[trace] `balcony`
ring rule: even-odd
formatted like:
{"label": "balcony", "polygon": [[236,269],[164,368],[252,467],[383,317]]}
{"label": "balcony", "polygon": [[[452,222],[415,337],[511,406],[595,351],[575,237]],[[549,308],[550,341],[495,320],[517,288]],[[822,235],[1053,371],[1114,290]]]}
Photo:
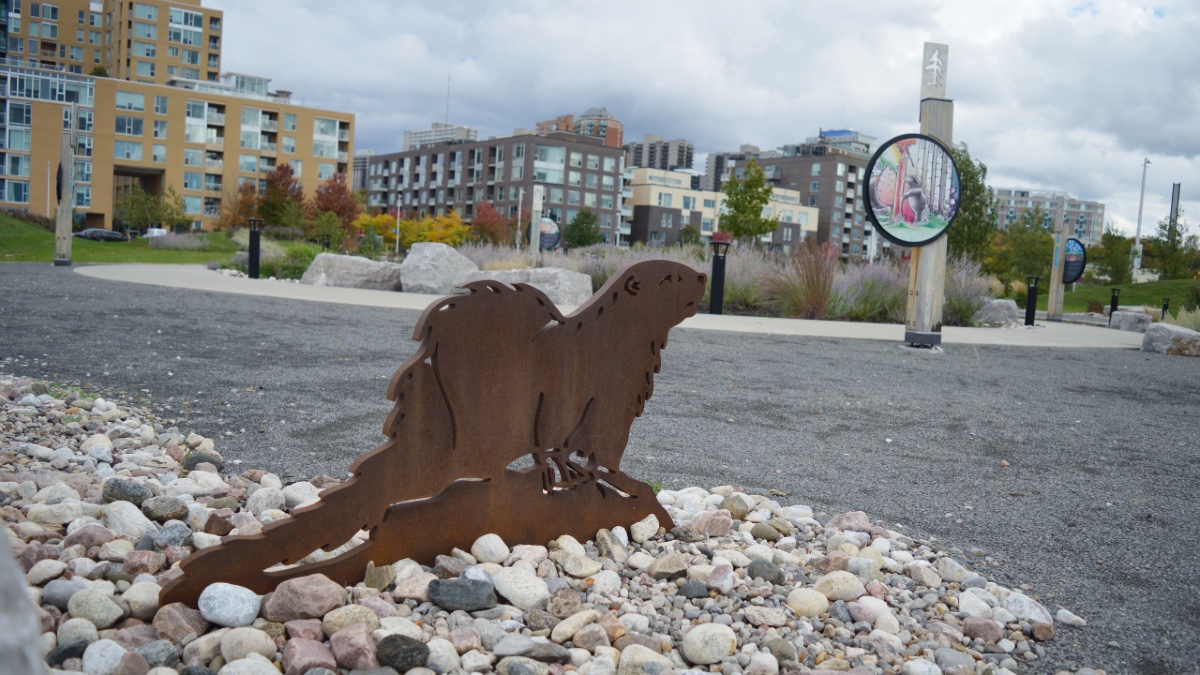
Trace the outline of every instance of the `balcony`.
{"label": "balcony", "polygon": [[206,184],[204,188],[204,192],[212,194],[221,195],[223,189],[221,185],[216,185]]}
{"label": "balcony", "polygon": [[633,214],[633,210],[632,206],[622,206],[620,213],[623,218],[632,218]]}
{"label": "balcony", "polygon": [[632,189],[622,189],[621,194],[622,199],[628,200],[633,198],[633,193]]}
{"label": "balcony", "polygon": [[339,151],[337,155],[338,162],[345,163],[349,161],[349,157],[347,152],[343,151]]}
{"label": "balcony", "polygon": [[260,144],[260,155],[266,156],[273,157],[277,155],[277,145],[274,143],[264,143],[266,142]]}
{"label": "balcony", "polygon": [[261,130],[267,132],[278,132],[278,121],[264,118],[261,122]]}
{"label": "balcony", "polygon": [[224,137],[218,137],[216,138],[210,138],[205,140],[205,144],[206,148],[212,149],[223,150],[224,142]]}
{"label": "balcony", "polygon": [[208,124],[216,126],[225,126],[225,114],[223,113],[215,112],[211,110],[207,112],[206,119]]}
{"label": "balcony", "polygon": [[619,234],[624,235],[631,235],[631,225],[628,223],[621,223],[618,229]]}
{"label": "balcony", "polygon": [[219,172],[223,171],[223,160],[217,159],[206,159],[206,168],[212,170]]}
{"label": "balcony", "polygon": [[349,142],[350,138],[350,134],[349,129],[339,129],[338,134],[338,140],[344,142]]}

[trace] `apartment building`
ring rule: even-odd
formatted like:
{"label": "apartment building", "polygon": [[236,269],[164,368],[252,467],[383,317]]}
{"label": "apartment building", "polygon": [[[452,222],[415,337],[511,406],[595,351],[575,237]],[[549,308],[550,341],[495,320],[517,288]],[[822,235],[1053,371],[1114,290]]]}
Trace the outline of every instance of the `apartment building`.
{"label": "apartment building", "polygon": [[624,148],[626,155],[626,165],[630,167],[639,167],[654,168],[673,171],[680,169],[691,169],[694,157],[694,145],[690,142],[682,139],[664,140],[661,136],[646,134],[642,141],[626,144]]}
{"label": "apartment building", "polygon": [[481,203],[488,202],[505,217],[513,217],[532,208],[533,185],[544,185],[545,197],[542,214],[565,226],[585,207],[597,214],[598,223],[607,243],[621,243],[621,203],[623,151],[603,144],[598,138],[560,131],[550,131],[545,135],[524,131],[513,135],[479,141],[451,141],[393,153],[377,154],[370,159],[368,174],[368,207],[390,210],[398,208],[419,217],[441,215],[455,210],[468,223]]}
{"label": "apartment building", "polygon": [[445,123],[433,122],[430,129],[404,131],[402,147],[406,150],[415,150],[423,145],[453,141],[473,141],[478,139],[478,130],[469,127],[452,125]]}
{"label": "apartment building", "polygon": [[1087,247],[1100,244],[1104,228],[1105,205],[1099,202],[1076,199],[1066,192],[1017,188],[992,188],[995,204],[995,224],[998,229],[1006,229],[1009,225],[1018,221],[1026,211],[1040,210],[1043,218],[1041,225],[1052,232],[1055,224],[1061,224],[1063,231],[1083,242]]}
{"label": "apartment building", "polygon": [[[244,182],[263,188],[266,173],[282,162],[289,162],[307,194],[337,173],[348,173],[352,147],[354,115],[304,106],[285,91],[271,91],[268,77],[204,69],[200,77],[183,67],[198,58],[186,53],[200,46],[202,64],[220,64],[221,12],[203,8],[194,0],[85,3],[77,0],[44,3],[9,1],[9,47],[17,33],[32,41],[35,29],[37,58],[14,51],[0,65],[0,132],[4,141],[0,180],[0,207],[52,217],[56,209],[57,170],[64,136],[69,136],[73,153],[75,227],[114,227],[113,213],[118,194],[137,185],[156,195],[172,189],[181,196],[193,229],[209,229],[219,217],[222,200]],[[105,68],[112,77],[85,75],[81,71],[91,64]],[[56,57],[48,57],[47,36],[57,36]],[[84,59],[76,59],[76,46],[84,50]]]}
{"label": "apartment building", "polygon": [[804,204],[818,209],[817,238],[820,243],[831,242],[839,246],[842,259],[866,259],[891,249],[891,243],[876,234],[867,221],[861,191],[869,155],[827,143],[787,146],[787,151],[759,151],[752,146],[743,146],[739,153],[714,153],[709,156],[710,171],[721,167],[721,178],[706,175],[706,182],[721,187],[730,175],[743,175],[746,165],[753,159],[763,171],[766,179],[777,189],[793,190],[802,194]]}
{"label": "apartment building", "polygon": [[[720,231],[720,220],[726,198],[723,192],[691,188],[691,174],[650,168],[634,168],[628,171],[632,176],[630,183],[631,196],[625,205],[631,209],[631,241],[656,246],[672,245],[677,239],[680,231],[689,225],[699,230],[702,239],[707,242],[714,232]],[[774,190],[763,214],[767,218],[777,217],[780,225],[774,232],[763,236],[760,241],[770,248],[788,253],[807,238],[815,238],[817,231],[818,209],[803,204],[800,191],[779,188]]]}
{"label": "apartment building", "polygon": [[595,107],[587,110],[577,119],[572,115],[563,115],[550,120],[540,122],[536,124],[537,135],[547,135],[553,131],[569,132],[579,135],[597,139],[607,147],[619,149],[623,147],[623,124],[603,107]]}
{"label": "apartment building", "polygon": [[367,175],[369,170],[370,158],[375,154],[373,150],[365,149],[360,150],[356,150],[353,156],[352,167],[352,189],[356,192],[367,189]]}

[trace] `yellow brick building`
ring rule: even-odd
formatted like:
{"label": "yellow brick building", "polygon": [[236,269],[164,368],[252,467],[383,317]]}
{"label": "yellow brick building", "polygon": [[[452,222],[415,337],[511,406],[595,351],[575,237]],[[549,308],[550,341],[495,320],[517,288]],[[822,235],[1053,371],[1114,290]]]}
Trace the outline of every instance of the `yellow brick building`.
{"label": "yellow brick building", "polygon": [[56,209],[57,170],[64,136],[68,136],[74,151],[74,205],[77,227],[113,227],[113,207],[117,194],[136,185],[158,195],[171,188],[183,198],[193,229],[209,229],[219,216],[222,199],[231,196],[241,182],[262,186],[266,173],[282,162],[291,164],[307,195],[336,173],[348,174],[353,148],[354,115],[301,105],[286,91],[270,91],[268,78],[221,71],[222,12],[201,7],[199,0],[142,0],[135,2],[64,0],[54,3],[8,0],[7,55],[0,63],[0,99],[3,103],[0,174],[0,207],[53,217]]}

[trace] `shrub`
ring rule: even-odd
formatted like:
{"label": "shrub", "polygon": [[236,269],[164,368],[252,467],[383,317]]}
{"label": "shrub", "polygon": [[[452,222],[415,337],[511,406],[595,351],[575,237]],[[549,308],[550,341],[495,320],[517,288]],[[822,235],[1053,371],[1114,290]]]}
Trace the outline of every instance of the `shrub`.
{"label": "shrub", "polygon": [[809,239],[788,259],[783,269],[776,272],[768,282],[769,294],[774,304],[784,316],[812,319],[826,319],[838,266],[838,254],[831,244],[819,244]]}
{"label": "shrub", "polygon": [[834,281],[828,313],[829,318],[839,320],[895,323],[904,321],[908,280],[905,265],[897,263],[865,264],[850,264]]}
{"label": "shrub", "polygon": [[149,239],[149,247],[153,249],[174,250],[189,250],[196,251],[208,249],[208,243],[206,235],[193,233],[179,234],[169,233]]}
{"label": "shrub", "polygon": [[970,259],[952,259],[947,265],[943,312],[943,325],[956,326],[970,326],[974,324],[974,317],[990,297],[991,289],[990,280],[981,274],[980,264]]}
{"label": "shrub", "polygon": [[1180,310],[1174,318],[1168,317],[1167,322],[1196,331],[1200,331],[1200,309],[1185,309]]}
{"label": "shrub", "polygon": [[1185,310],[1194,311],[1200,309],[1200,280],[1189,285],[1185,291],[1183,306]]}
{"label": "shrub", "polygon": [[277,241],[303,241],[305,238],[305,232],[300,228],[281,226],[269,226],[263,228],[263,235]]}

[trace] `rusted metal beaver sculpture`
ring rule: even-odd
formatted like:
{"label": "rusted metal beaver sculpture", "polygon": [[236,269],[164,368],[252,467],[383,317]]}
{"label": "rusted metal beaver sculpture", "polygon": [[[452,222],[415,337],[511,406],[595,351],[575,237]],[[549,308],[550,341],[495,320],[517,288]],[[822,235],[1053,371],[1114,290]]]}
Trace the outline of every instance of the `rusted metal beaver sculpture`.
{"label": "rusted metal beaver sculpture", "polygon": [[[393,376],[387,392],[394,405],[383,427],[389,441],[354,461],[349,480],[322,491],[319,501],[266,526],[260,534],[228,537],[222,544],[196,553],[180,563],[183,575],[164,586],[159,602],[195,604],[206,585],[222,580],[265,594],[287,578],[320,572],[345,585],[362,581],[368,561],[382,566],[407,557],[426,563],[457,546],[466,549],[482,534],[497,533],[509,543],[542,543],[563,534],[589,539],[600,528],[632,523],[654,513],[663,525],[672,523],[649,487],[618,470],[632,424],[652,394],[669,329],[695,313],[705,290],[706,276],[685,265],[659,260],[625,265],[579,310],[565,317],[544,293],[530,286],[479,280],[463,286],[467,293],[444,298],[430,305],[419,319],[413,336],[421,345]],[[332,559],[292,566],[316,550],[333,551],[364,530],[369,534],[364,542]],[[526,456],[525,469],[508,468]]]}

